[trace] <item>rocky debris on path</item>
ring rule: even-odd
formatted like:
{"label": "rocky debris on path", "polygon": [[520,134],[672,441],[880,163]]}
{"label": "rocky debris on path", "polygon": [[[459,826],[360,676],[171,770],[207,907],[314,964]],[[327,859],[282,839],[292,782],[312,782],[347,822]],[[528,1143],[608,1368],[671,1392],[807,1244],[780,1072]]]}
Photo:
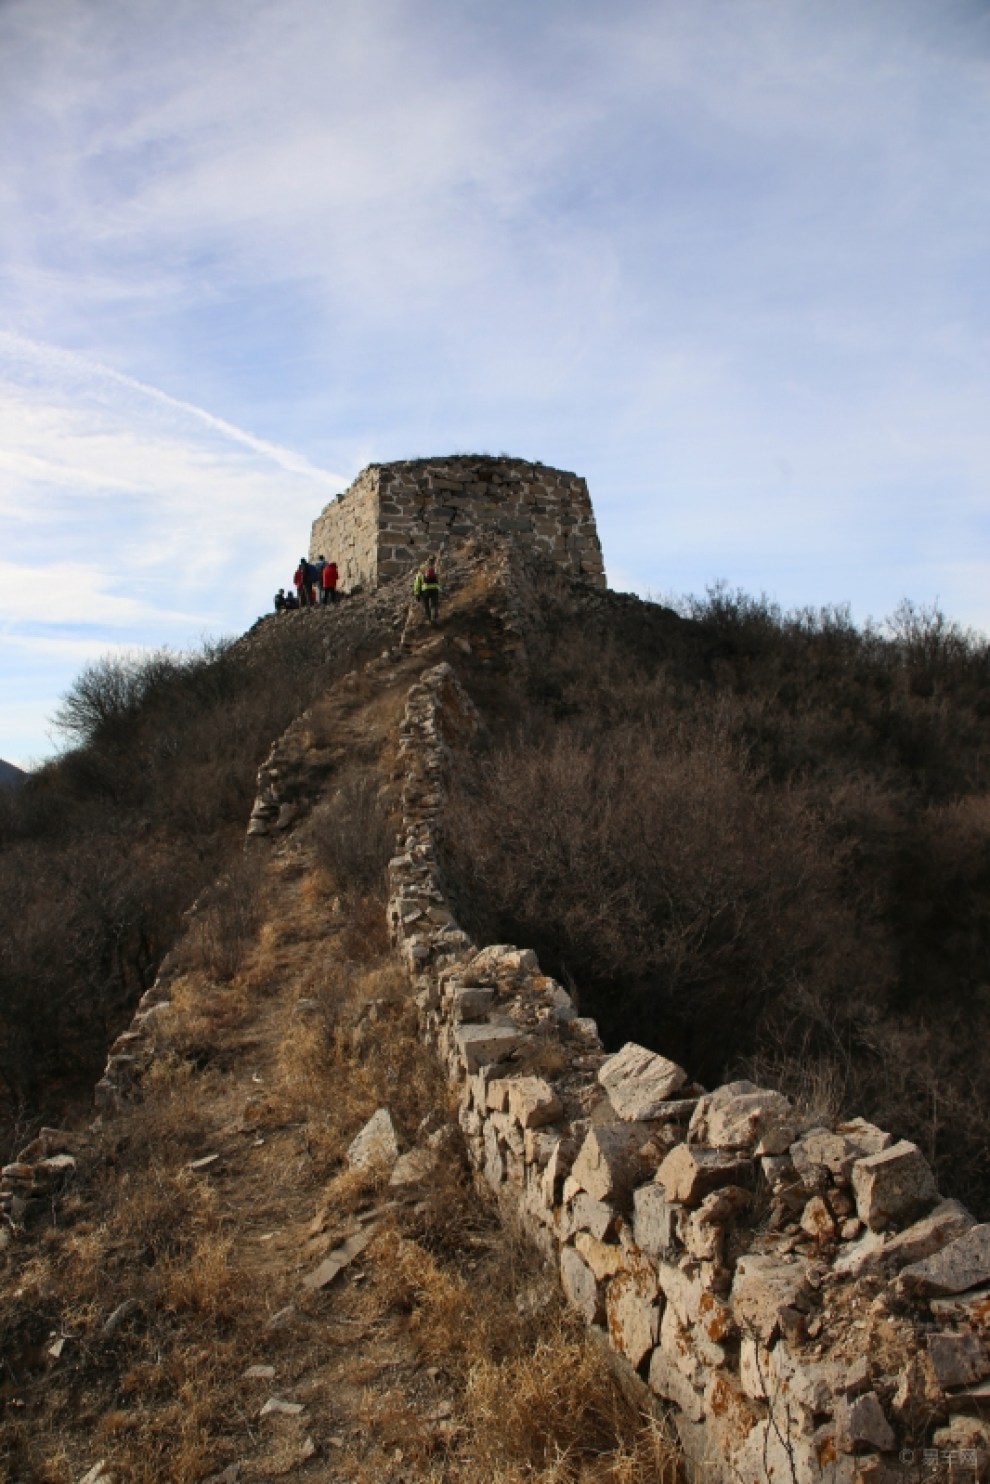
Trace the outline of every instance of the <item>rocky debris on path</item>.
{"label": "rocky debris on path", "polygon": [[314,1271],[303,1280],[303,1288],[310,1292],[326,1288],[347,1266],[367,1248],[374,1233],[371,1229],[352,1234],[343,1243],[328,1254]]}
{"label": "rocky debris on path", "polygon": [[115,1484],[115,1476],[105,1460],[100,1460],[89,1469],[79,1480],[79,1484]]}
{"label": "rocky debris on path", "polygon": [[305,1410],[304,1404],[289,1401],[279,1397],[270,1397],[262,1406],[258,1415],[262,1418],[273,1415],[282,1415],[292,1417],[300,1416]]}
{"label": "rocky debris on path", "polygon": [[76,1174],[78,1160],[88,1150],[89,1142],[87,1135],[46,1127],[18,1153],[16,1160],[0,1169],[0,1212],[14,1229],[26,1225],[34,1215],[50,1207],[52,1202],[63,1194]]}
{"label": "rocky debris on path", "polygon": [[137,1298],[132,1296],[116,1306],[103,1324],[102,1331],[103,1338],[109,1338],[118,1330],[123,1323],[133,1315],[141,1311],[142,1307],[141,1301]]}
{"label": "rocky debris on path", "polygon": [[444,1163],[444,1156],[437,1148],[414,1148],[400,1156],[396,1162],[389,1177],[389,1188],[399,1193],[412,1192],[429,1183],[442,1167]]}
{"label": "rocky debris on path", "polygon": [[399,1156],[398,1138],[388,1108],[380,1108],[372,1116],[355,1137],[347,1149],[346,1157],[349,1167],[356,1170],[368,1170],[377,1165],[392,1167]]}
{"label": "rocky debris on path", "polygon": [[290,1303],[281,1308],[269,1317],[264,1326],[265,1332],[274,1332],[290,1328],[299,1318],[299,1312],[295,1305]]}

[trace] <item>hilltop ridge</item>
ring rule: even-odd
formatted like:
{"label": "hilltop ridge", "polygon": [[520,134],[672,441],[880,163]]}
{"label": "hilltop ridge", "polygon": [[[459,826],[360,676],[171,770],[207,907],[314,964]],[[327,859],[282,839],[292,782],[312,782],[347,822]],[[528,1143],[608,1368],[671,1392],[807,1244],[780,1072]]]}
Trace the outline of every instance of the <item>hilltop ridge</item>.
{"label": "hilltop ridge", "polygon": [[0,759],[0,788],[18,786],[27,775],[25,771],[15,765]]}
{"label": "hilltop ridge", "polygon": [[[470,1339],[437,1365],[452,1378],[436,1417],[435,1395],[422,1388],[423,1354],[441,1355],[436,1323],[462,1309],[481,1327],[488,1299],[471,1308],[472,1251],[491,1217],[462,1203],[469,1185],[454,1109],[416,1045],[415,1021],[384,941],[382,870],[396,832],[421,890],[394,895],[392,924],[414,973],[435,937],[469,952],[475,944],[519,943],[510,982],[491,976],[501,948],[463,989],[505,1018],[576,1000],[593,1085],[606,1050],[634,1041],[683,1063],[684,1109],[716,1082],[792,1093],[787,1119],[829,1125],[864,1112],[920,1145],[902,1218],[935,1198],[922,1149],[955,1194],[968,1177],[975,1209],[985,1196],[985,1134],[971,1028],[985,1012],[979,969],[987,823],[979,750],[985,730],[986,649],[925,616],[899,637],[859,634],[836,614],[787,618],[751,600],[719,592],[691,612],[600,591],[502,534],[478,531],[446,555],[441,628],[429,629],[399,580],[325,609],[265,619],[217,658],[229,670],[219,693],[264,699],[270,676],[286,677],[288,725],[263,765],[229,838],[239,846],[248,817],[252,849],[201,894],[131,1026],[112,1049],[100,1098],[105,1124],[63,1151],[47,1136],[6,1175],[7,1208],[24,1228],[5,1255],[12,1285],[7,1334],[38,1429],[84,1396],[72,1467],[80,1466],[93,1424],[124,1479],[180,1428],[184,1473],[202,1478],[208,1459],[245,1477],[297,1470],[304,1478],[460,1478],[477,1469],[476,1446],[508,1479],[551,1467],[538,1437],[485,1436],[470,1373],[519,1380],[537,1335],[550,1328],[588,1389],[603,1372],[540,1286],[536,1323],[486,1360]],[[292,1403],[250,1444],[223,1416],[247,1404],[246,1377],[219,1372],[216,1334],[229,1340],[232,1367],[248,1336],[293,1302],[310,1256],[332,1256],[343,1279],[303,1290],[307,1341],[291,1379]],[[354,1392],[346,1426],[331,1433],[322,1410],[341,1378],[319,1327],[333,1313],[363,1326],[366,1335],[404,1315],[422,1342],[400,1360],[403,1324],[392,1333],[403,1437],[384,1419],[397,1389],[384,1379],[369,1411]],[[800,1264],[864,1237],[846,1175],[787,1195],[778,1169],[768,1239]],[[389,1106],[402,1144],[420,1153],[444,1146],[450,1159],[426,1161],[441,1183],[393,1207],[380,1175],[346,1171],[348,1142],[375,1105]],[[596,1314],[626,1229],[586,1205],[590,1185],[566,1194],[571,1302]],[[112,718],[87,744],[97,748],[82,778],[122,793],[126,747],[160,736],[160,717],[173,715],[175,692],[195,680],[200,705],[218,677],[158,675],[140,703],[159,717],[147,737],[141,708]],[[948,1405],[915,1381],[896,1401],[895,1344],[912,1343],[898,1309],[879,1315],[873,1384],[880,1411],[914,1442],[927,1441]],[[574,1438],[575,1471],[566,1477],[644,1479],[677,1465],[654,1425]],[[474,1084],[456,1116],[469,1148],[495,1123],[491,1169],[503,1180],[548,1138]],[[746,1228],[749,1198],[694,1215],[695,1195],[708,1201],[701,1180],[678,1204],[689,1226],[670,1227],[665,1243],[691,1241],[704,1287],[722,1303],[720,1242]],[[471,727],[430,720],[431,686],[462,688]],[[516,1073],[583,1097],[548,1049]],[[764,1399],[745,1380],[731,1415],[744,1433],[757,1425]],[[702,1371],[666,1376],[658,1390],[702,1406]],[[29,1427],[13,1427],[10,1456],[41,1467]],[[936,1030],[920,1014],[933,982],[948,995]],[[939,1243],[954,1240],[973,1218],[953,1208],[939,1227]],[[173,1380],[156,1386],[146,1357],[164,1344]],[[137,1191],[140,1253],[115,1169]],[[260,1229],[259,1210],[280,1191],[278,1232]],[[167,1205],[188,1212],[188,1231],[163,1234]],[[928,850],[936,870],[921,882],[905,868]],[[624,1335],[640,1324],[631,1294],[622,1305]],[[733,1367],[735,1340],[703,1364]],[[543,1442],[563,1436],[560,1417],[544,1417]],[[26,1245],[56,1209],[38,1257]],[[326,1199],[312,1237],[303,1240],[317,1194]],[[372,1282],[376,1305],[354,1308],[362,1282]],[[435,838],[419,836],[418,810],[437,820]],[[45,1459],[48,1478],[72,1478],[71,1466]],[[123,1421],[121,1397],[140,1398],[134,1423]],[[505,1283],[503,1258],[492,1258],[492,1282]],[[939,1115],[915,1091],[937,1090]]]}
{"label": "hilltop ridge", "polygon": [[[904,612],[901,632],[857,631],[840,611],[790,615],[722,590],[682,611],[592,587],[506,534],[488,530],[452,544],[445,563],[446,609],[436,640],[463,671],[497,749],[478,773],[470,760],[453,786],[447,867],[467,922],[486,936],[522,939],[581,985],[581,994],[613,1042],[629,1035],[673,1050],[710,1081],[730,1066],[760,1068],[787,1091],[813,1071],[826,1100],[892,1121],[927,1147],[950,1186],[990,1210],[990,1182],[971,1036],[989,1015],[984,967],[990,947],[990,887],[978,862],[986,833],[985,712],[988,646],[936,614]],[[60,829],[62,868],[71,869],[73,790],[79,802],[84,860],[98,800],[101,821],[133,809],[144,822],[125,837],[127,851],[142,853],[149,798],[161,801],[160,837],[177,827],[191,897],[210,880],[205,821],[211,850],[234,843],[250,806],[254,769],[275,728],[354,668],[403,655],[411,608],[401,577],[326,609],[263,618],[240,640],[188,668],[155,665],[114,692],[116,710],[99,713],[114,674],[90,676],[93,735],[78,755],[29,779],[6,831],[10,902],[51,855],[31,845],[31,829]],[[150,915],[134,923],[149,948],[133,965],[143,982],[167,946]],[[5,993],[16,997],[46,961],[49,937],[28,949]],[[552,801],[535,877],[526,873],[526,826]],[[140,890],[167,933],[166,895],[157,876]],[[36,1053],[19,1051],[10,1064],[11,1089],[20,1097]],[[243,741],[256,757],[235,775],[224,755]],[[124,975],[114,993],[118,1025],[134,982]],[[8,943],[8,957],[33,919],[23,913]],[[59,997],[56,962],[44,991],[54,1009]],[[937,1023],[925,1015],[931,995],[941,999]],[[509,561],[513,583],[495,582]]]}

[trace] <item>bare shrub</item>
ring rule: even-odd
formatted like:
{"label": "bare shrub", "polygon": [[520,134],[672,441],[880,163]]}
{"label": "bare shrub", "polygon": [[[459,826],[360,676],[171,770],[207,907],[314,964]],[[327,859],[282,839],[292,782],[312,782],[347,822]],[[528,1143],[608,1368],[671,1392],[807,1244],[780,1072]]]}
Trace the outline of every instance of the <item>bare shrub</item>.
{"label": "bare shrub", "polygon": [[325,809],[319,811],[315,823],[318,859],[341,888],[357,894],[381,890],[386,865],[394,842],[394,831],[390,828],[379,798],[379,785],[375,775],[353,779],[336,791]]}
{"label": "bare shrub", "polygon": [[988,658],[986,641],[973,630],[964,628],[946,615],[937,604],[919,604],[905,598],[886,620],[884,626],[900,659],[918,677],[923,677],[933,690],[939,676],[952,676],[964,671],[985,670]]}
{"label": "bare shrub", "polygon": [[259,924],[263,885],[263,863],[256,855],[243,854],[209,891],[195,919],[194,932],[195,951],[203,968],[219,981],[229,980],[237,973],[253,945]]}
{"label": "bare shrub", "polygon": [[503,710],[496,748],[457,783],[446,831],[446,860],[462,920],[476,937],[528,943],[599,1021],[606,1041],[645,1040],[711,1082],[744,1071],[777,1083],[820,1112],[864,1113],[927,1149],[946,1188],[990,1214],[990,1118],[978,1087],[974,1051],[990,1017],[990,848],[986,738],[990,644],[933,610],[905,603],[888,623],[857,629],[843,606],[786,614],[774,603],[717,585],[703,598],[682,600],[678,613],[625,596],[585,609],[557,581],[535,590],[543,624],[531,640],[524,704]]}
{"label": "bare shrub", "polygon": [[5,931],[0,935],[0,1089],[6,1089],[8,1106],[37,1108],[45,1086],[57,1081],[65,1093],[95,1080],[108,1043],[151,978],[182,905],[186,904],[184,857],[177,851],[169,871],[161,860],[151,859],[135,872],[128,836],[103,822],[91,831],[73,838],[71,831],[58,849],[21,842],[0,854],[0,914]]}
{"label": "bare shrub", "polygon": [[[849,944],[850,916],[839,891],[842,851],[826,839],[818,821],[795,792],[762,790],[738,750],[716,731],[685,736],[624,731],[587,742],[564,727],[548,742],[518,743],[481,765],[472,780],[454,787],[445,828],[446,847],[465,903],[484,937],[531,943],[556,972],[570,971],[580,986],[583,1005],[600,1020],[607,1037],[658,1041],[704,1076],[716,1075],[733,1049],[751,1043],[776,1002],[801,992],[834,1001]],[[487,919],[480,903],[493,903]]]}
{"label": "bare shrub", "polygon": [[53,719],[56,729],[78,744],[109,736],[133,713],[147,694],[182,664],[180,658],[166,649],[150,654],[107,655],[87,664],[69,687]]}

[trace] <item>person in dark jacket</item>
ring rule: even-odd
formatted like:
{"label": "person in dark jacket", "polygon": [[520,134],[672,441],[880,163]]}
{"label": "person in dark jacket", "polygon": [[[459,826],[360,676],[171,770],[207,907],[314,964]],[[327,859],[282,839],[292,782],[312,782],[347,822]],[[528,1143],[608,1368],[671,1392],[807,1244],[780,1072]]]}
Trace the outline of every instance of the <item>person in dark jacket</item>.
{"label": "person in dark jacket", "polygon": [[310,601],[311,587],[309,586],[307,570],[309,566],[307,559],[302,557],[292,579],[296,589],[298,605],[304,607],[308,606]]}

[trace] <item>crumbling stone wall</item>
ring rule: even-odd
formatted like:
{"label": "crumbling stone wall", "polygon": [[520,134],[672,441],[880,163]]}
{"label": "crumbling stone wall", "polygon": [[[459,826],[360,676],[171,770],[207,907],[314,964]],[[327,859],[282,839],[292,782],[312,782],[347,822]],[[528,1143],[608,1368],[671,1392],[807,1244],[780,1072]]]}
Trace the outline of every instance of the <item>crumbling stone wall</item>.
{"label": "crumbling stone wall", "polygon": [[[922,1151],[861,1119],[816,1126],[780,1093],[739,1080],[708,1092],[663,1056],[631,1043],[607,1055],[596,1029],[526,947],[475,944],[460,926],[446,892],[439,858],[446,780],[480,719],[449,663],[429,668],[409,690],[398,746],[403,829],[389,869],[388,927],[416,995],[423,1032],[440,1055],[457,1096],[460,1124],[473,1166],[556,1266],[570,1303],[603,1334],[644,1405],[671,1405],[698,1484],[804,1484],[988,1478],[990,1469],[990,1224],[979,1225],[958,1202],[941,1198]],[[176,958],[171,954],[111,1054],[97,1100],[107,1114],[126,1100],[154,1056],[156,1027],[167,1016]],[[44,1130],[2,1174],[2,1209],[13,1222],[52,1199],[74,1169],[75,1143],[61,1131]],[[293,813],[286,787],[294,742],[305,715],[276,744],[258,775],[259,794],[248,833],[263,837],[292,827]],[[507,552],[486,569],[516,619],[525,613],[526,591],[512,592],[517,567]]]}
{"label": "crumbling stone wall", "polygon": [[606,585],[601,550],[586,481],[574,474],[520,460],[479,456],[458,456],[369,466],[337,499],[327,506],[313,524],[309,555],[337,561],[343,587],[373,586],[412,569],[426,557],[442,552],[447,542],[487,527],[509,535],[549,557],[558,567],[599,587]]}
{"label": "crumbling stone wall", "polygon": [[459,926],[445,894],[437,850],[446,778],[458,743],[478,723],[473,707],[448,663],[429,669],[409,693],[399,749],[405,772],[401,848],[390,864],[389,927],[415,990],[424,1033],[437,1049],[457,1093],[460,1123],[473,1164],[503,1203],[509,1204],[558,1270],[567,1296],[589,1325],[600,1326],[643,1397],[670,1402],[695,1479],[740,1484],[846,1484],[955,1476],[984,1478],[990,1469],[990,1225],[979,1225],[958,1202],[941,1199],[921,1150],[860,1119],[829,1127],[813,1125],[782,1094],[740,1080],[707,1092],[674,1063],[633,1043],[607,1056],[592,1020],[581,1017],[566,990],[542,972],[532,950],[473,944]]}

